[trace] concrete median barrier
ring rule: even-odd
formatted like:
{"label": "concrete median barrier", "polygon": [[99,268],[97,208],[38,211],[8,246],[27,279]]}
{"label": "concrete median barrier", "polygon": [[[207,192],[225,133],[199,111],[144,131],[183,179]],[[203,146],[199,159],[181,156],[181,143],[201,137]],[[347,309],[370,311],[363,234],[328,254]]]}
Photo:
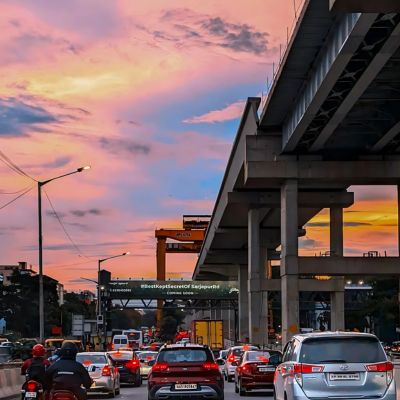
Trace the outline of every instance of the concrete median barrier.
{"label": "concrete median barrier", "polygon": [[20,375],[20,368],[16,367],[12,368],[5,366],[4,369],[0,369],[0,399],[4,399],[18,395],[20,392],[22,384],[24,380],[24,377]]}

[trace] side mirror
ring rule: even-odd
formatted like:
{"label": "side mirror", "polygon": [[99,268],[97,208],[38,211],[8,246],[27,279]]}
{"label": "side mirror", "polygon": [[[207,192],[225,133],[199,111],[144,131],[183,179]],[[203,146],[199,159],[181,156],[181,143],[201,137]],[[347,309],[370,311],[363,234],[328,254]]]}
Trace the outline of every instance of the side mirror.
{"label": "side mirror", "polygon": [[238,366],[238,362],[237,361],[233,361],[231,364],[231,366]]}
{"label": "side mirror", "polygon": [[155,363],[155,360],[152,360],[148,361],[148,366],[152,367]]}
{"label": "side mirror", "polygon": [[224,360],[220,358],[221,359],[218,359],[216,360],[217,364],[222,366],[225,365],[225,361]]}

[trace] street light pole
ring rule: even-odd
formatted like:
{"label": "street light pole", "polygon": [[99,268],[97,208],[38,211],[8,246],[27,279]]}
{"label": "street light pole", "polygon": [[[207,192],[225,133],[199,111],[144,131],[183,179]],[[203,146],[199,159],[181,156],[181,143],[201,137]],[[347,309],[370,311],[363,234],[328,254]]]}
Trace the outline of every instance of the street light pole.
{"label": "street light pole", "polygon": [[42,211],[42,195],[41,191],[43,186],[52,181],[74,174],[90,169],[90,166],[84,166],[86,167],[81,167],[72,172],[65,174],[43,181],[38,181],[38,243],[39,247],[38,251],[39,255],[39,335],[41,344],[44,340],[44,327],[45,323],[44,310],[44,292],[43,269],[43,244]]}
{"label": "street light pole", "polygon": [[[97,320],[99,323],[99,318],[102,314],[101,301],[101,287],[100,280],[101,282],[100,275],[101,267],[101,263],[111,259],[120,257],[131,254],[129,253],[131,252],[124,252],[124,253],[117,255],[98,260],[98,270],[97,291],[97,307],[96,314]],[[106,337],[106,332],[105,319],[103,315],[103,329]],[[99,328],[98,329],[98,335],[101,342],[101,332]]]}

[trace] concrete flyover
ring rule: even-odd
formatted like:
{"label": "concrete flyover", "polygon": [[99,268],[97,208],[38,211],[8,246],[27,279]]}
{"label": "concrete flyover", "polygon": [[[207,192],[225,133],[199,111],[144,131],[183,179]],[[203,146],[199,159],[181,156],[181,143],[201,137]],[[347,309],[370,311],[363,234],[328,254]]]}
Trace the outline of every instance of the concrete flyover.
{"label": "concrete flyover", "polygon": [[[347,189],[354,184],[365,185],[400,184],[400,17],[399,10],[388,11],[390,1],[374,2],[375,6],[382,5],[382,10],[377,9],[367,12],[349,13],[342,9],[343,1],[313,0],[306,2],[262,112],[258,114],[261,99],[249,97],[244,110],[212,216],[193,276],[197,280],[240,280],[239,306],[240,336],[256,343],[268,343],[268,291],[281,291],[283,342],[299,330],[299,291],[323,291],[331,293],[331,329],[344,329],[344,275],[400,275],[397,257],[370,259],[343,256],[343,209],[352,205],[355,197]],[[305,224],[323,208],[330,208],[330,257],[298,257],[298,237],[303,236]],[[272,279],[268,271],[271,261],[280,262],[280,277]],[[330,281],[315,281],[315,275],[332,275]]]}

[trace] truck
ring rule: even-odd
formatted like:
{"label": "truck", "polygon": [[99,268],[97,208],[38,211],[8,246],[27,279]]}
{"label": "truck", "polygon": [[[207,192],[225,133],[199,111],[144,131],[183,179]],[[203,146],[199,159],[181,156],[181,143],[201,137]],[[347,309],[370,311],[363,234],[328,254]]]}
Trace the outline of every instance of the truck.
{"label": "truck", "polygon": [[196,344],[200,344],[207,345],[214,351],[220,350],[224,348],[223,331],[223,320],[193,320],[191,332],[192,330],[191,342]]}

